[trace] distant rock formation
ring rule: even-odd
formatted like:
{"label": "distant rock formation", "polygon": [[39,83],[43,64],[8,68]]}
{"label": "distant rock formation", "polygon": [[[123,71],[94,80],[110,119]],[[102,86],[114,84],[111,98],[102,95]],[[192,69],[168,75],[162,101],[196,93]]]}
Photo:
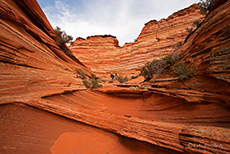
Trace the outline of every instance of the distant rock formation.
{"label": "distant rock formation", "polygon": [[[165,154],[186,153],[230,153],[230,126],[229,97],[230,93],[229,82],[229,34],[228,25],[230,18],[230,1],[219,0],[218,5],[205,18],[198,28],[188,36],[180,50],[182,54],[182,61],[194,67],[195,76],[185,81],[180,81],[176,78],[170,76],[171,70],[155,79],[155,83],[151,81],[140,84],[131,83],[127,84],[106,84],[101,89],[87,90],[82,84],[82,80],[75,69],[82,69],[89,78],[92,72],[79,61],[66,56],[56,44],[53,30],[39,6],[35,0],[0,0],[0,80],[0,137],[0,153],[99,153],[129,153],[140,154],[161,153]],[[117,40],[112,36],[102,36],[90,37],[85,40],[80,38],[75,41],[72,48],[76,42],[81,42],[86,49],[79,50],[85,54],[92,53],[86,64],[93,67],[94,71],[99,72],[103,69],[101,56],[109,58],[109,61],[104,60],[104,71],[100,74],[105,76],[113,67],[114,71],[125,70],[127,74],[134,74],[134,70],[147,61],[171,52],[171,47],[183,39],[178,36],[171,44],[168,38],[168,34],[162,29],[158,36],[160,40],[155,40],[155,33],[148,33],[148,28],[144,28],[141,35],[137,41],[119,48]],[[151,25],[156,28],[156,21],[151,21],[146,27]],[[102,51],[102,47],[114,50],[113,52]],[[181,35],[185,37],[185,32],[182,27]],[[125,65],[129,59],[132,65]],[[179,27],[182,23],[172,29],[176,30]],[[102,53],[96,55],[93,50]],[[89,47],[89,40],[94,50]],[[98,69],[92,64],[98,64]],[[192,24],[192,18],[188,25]],[[134,56],[130,58],[131,52]],[[159,42],[163,43],[162,47]]]}
{"label": "distant rock formation", "polygon": [[204,16],[200,14],[200,10],[198,4],[194,4],[187,8],[177,12],[165,19],[159,21],[153,20],[145,24],[145,25],[136,41],[132,43],[127,43],[122,47],[118,47],[118,42],[114,36],[93,36],[93,39],[90,37],[85,40],[80,39],[76,39],[73,44],[69,47],[75,56],[84,64],[88,67],[91,68],[94,73],[100,77],[109,78],[109,74],[112,72],[116,72],[121,75],[124,75],[130,77],[138,74],[142,66],[147,62],[165,55],[171,53],[179,42],[183,43],[188,33],[185,28],[189,27],[193,27],[193,22],[197,20],[203,20]]}

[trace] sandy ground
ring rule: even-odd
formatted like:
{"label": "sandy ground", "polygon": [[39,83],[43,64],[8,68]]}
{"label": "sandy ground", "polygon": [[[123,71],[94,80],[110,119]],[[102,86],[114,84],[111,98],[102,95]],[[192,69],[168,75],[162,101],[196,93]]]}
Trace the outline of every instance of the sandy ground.
{"label": "sandy ground", "polygon": [[3,154],[23,154],[28,153],[39,154],[43,153],[64,154],[131,154],[174,153],[173,151],[169,151],[165,149],[154,146],[150,144],[131,139],[126,138],[103,130],[80,123],[54,114],[31,107],[24,105],[8,104],[10,105],[2,105],[0,109],[0,153]]}

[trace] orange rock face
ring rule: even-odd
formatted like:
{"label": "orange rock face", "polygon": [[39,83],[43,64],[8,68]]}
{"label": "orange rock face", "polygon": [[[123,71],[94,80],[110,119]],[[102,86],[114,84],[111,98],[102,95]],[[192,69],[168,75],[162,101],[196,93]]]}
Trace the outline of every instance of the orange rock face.
{"label": "orange rock face", "polygon": [[194,4],[188,8],[177,12],[165,19],[158,21],[151,21],[145,24],[145,25],[136,41],[132,43],[126,43],[123,47],[118,47],[118,42],[116,38],[112,36],[96,36],[90,37],[85,40],[80,39],[76,39],[73,44],[69,47],[76,57],[84,64],[90,68],[97,76],[102,77],[108,79],[111,72],[115,73],[116,72],[122,76],[126,76],[130,77],[136,75],[138,75],[141,68],[146,62],[163,56],[172,52],[177,44],[177,43],[185,41],[184,40],[189,33],[184,29],[187,27],[192,27],[194,21],[203,19],[203,15],[200,14],[198,5]]}
{"label": "orange rock face", "polygon": [[[179,81],[174,78],[168,78],[167,74],[160,78],[156,79],[155,83],[151,82],[136,84],[144,78],[139,78],[127,84],[109,84],[100,89],[94,90],[86,90],[76,69],[82,69],[89,77],[92,72],[77,59],[71,58],[65,55],[56,44],[52,28],[35,0],[1,0],[0,5],[0,26],[1,30],[0,37],[0,72],[1,85],[0,90],[0,153],[92,153],[120,153],[132,153],[136,154],[161,153],[230,153],[230,113],[227,104],[229,100],[229,85],[226,75],[221,80],[216,77],[217,73],[212,68],[219,57],[223,61],[229,53],[214,54],[214,58],[209,59],[209,63],[205,64],[205,59],[213,52],[207,49],[217,49],[228,46],[229,38],[223,28],[229,20],[229,9],[230,1],[223,3],[212,11],[197,30],[187,38],[186,42],[179,50],[184,53],[182,60],[188,63],[197,62],[194,66],[196,75],[187,81]],[[137,42],[126,45],[117,50],[118,42],[114,37],[108,36],[91,37],[86,40],[78,39],[79,46],[84,46],[81,51],[93,52],[89,46],[89,40],[92,47],[106,57],[110,57],[112,62],[112,54],[101,48],[118,51],[113,57],[121,60],[114,69],[114,72],[124,67],[125,62],[133,51],[142,51],[139,58],[145,54],[149,55],[143,59],[144,62],[150,55],[144,49],[148,28],[142,31],[142,35],[146,37],[139,37]],[[134,54],[136,58],[130,59],[139,66],[138,54]],[[94,54],[94,63],[101,64],[102,59],[96,58]],[[152,42],[158,43],[158,48],[164,37],[162,30],[161,40]],[[145,46],[154,49],[154,45],[148,42]],[[132,75],[133,71],[129,65],[126,70]],[[112,67],[105,60],[104,68]],[[224,68],[220,74],[228,74]],[[140,50],[134,45],[140,43]],[[210,33],[202,33],[209,28]],[[210,24],[219,23],[215,26],[210,26]],[[175,18],[180,16],[174,14]],[[156,23],[151,21],[150,25]],[[86,54],[83,58],[87,59]],[[88,60],[93,59],[91,56]],[[133,47],[133,50],[128,49]]]}
{"label": "orange rock face", "polygon": [[0,26],[1,31],[0,36],[1,43],[0,50],[0,68],[1,74],[0,78],[1,82],[0,91],[1,91],[0,100],[2,103],[19,102],[33,98],[41,97],[46,95],[65,92],[63,91],[85,89],[80,78],[77,78],[76,69],[78,68],[84,70],[88,75],[91,71],[81,64],[78,60],[70,58],[63,53],[54,40],[55,36],[52,28],[36,1],[13,1],[1,0],[0,5],[1,5],[0,12],[1,21]]}
{"label": "orange rock face", "polygon": [[206,102],[206,101],[225,105],[230,106],[230,89],[229,85],[230,77],[229,69],[230,59],[229,60],[230,54],[230,28],[228,23],[230,22],[230,6],[229,1],[218,1],[221,5],[209,13],[199,27],[190,35],[186,38],[186,42],[177,50],[182,53],[182,60],[192,68],[194,72],[194,77],[188,80],[182,82],[178,82],[171,77],[165,76],[158,80],[152,86],[152,90],[156,91],[159,93],[165,94],[176,97],[181,97],[185,99],[190,102]]}

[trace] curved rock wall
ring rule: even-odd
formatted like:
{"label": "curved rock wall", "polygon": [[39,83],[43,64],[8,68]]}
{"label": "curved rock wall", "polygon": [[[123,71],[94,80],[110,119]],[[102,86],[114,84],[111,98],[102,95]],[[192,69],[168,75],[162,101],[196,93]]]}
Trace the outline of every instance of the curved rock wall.
{"label": "curved rock wall", "polygon": [[230,20],[230,1],[220,0],[219,3],[223,5],[221,5],[209,13],[204,20],[196,30],[192,34],[187,37],[185,43],[177,50],[182,53],[182,60],[192,68],[194,72],[194,76],[193,78],[180,82],[168,75],[173,73],[170,69],[168,73],[155,80],[156,82],[151,84],[153,91],[166,95],[183,98],[190,102],[209,102],[221,104],[228,106],[230,106],[230,90],[229,86],[230,76],[229,70],[230,66],[230,28],[229,24]]}
{"label": "curved rock wall", "polygon": [[194,65],[197,70],[197,73],[213,77],[214,78],[230,82],[230,75],[229,71],[230,65],[230,24],[229,26],[230,20],[230,6],[229,1],[224,0],[220,0],[219,3],[222,2],[223,4],[215,9],[216,10],[211,11],[205,19],[197,29],[186,39],[186,43],[180,48],[180,52],[183,54],[184,60]]}
{"label": "curved rock wall", "polygon": [[94,36],[94,41],[92,38],[88,38],[85,40],[80,39],[76,39],[73,44],[69,47],[74,54],[82,63],[91,68],[94,73],[100,77],[106,78],[108,79],[111,72],[115,73],[116,72],[122,76],[126,76],[130,77],[136,75],[138,75],[141,68],[145,63],[154,59],[159,58],[167,54],[171,53],[174,49],[178,42],[183,42],[186,37],[189,33],[184,29],[187,27],[192,27],[194,21],[203,19],[203,15],[201,15],[199,11],[199,7],[196,3],[187,8],[177,12],[165,19],[158,21],[153,20],[145,24],[145,25],[136,41],[132,43],[126,43],[123,47],[118,47],[116,38],[112,36],[108,37],[98,36]]}
{"label": "curved rock wall", "polygon": [[[195,77],[185,82],[181,82],[175,79],[159,79],[154,83],[145,83],[147,87],[142,87],[133,89],[128,87],[112,87],[95,90],[85,90],[81,80],[76,73],[76,69],[81,69],[90,76],[91,71],[85,67],[77,60],[71,59],[62,52],[55,42],[52,28],[35,0],[0,0],[0,26],[1,30],[0,37],[0,77],[1,81],[0,92],[0,153],[57,153],[66,148],[67,152],[89,152],[134,153],[230,153],[229,109],[226,104],[229,99],[229,86],[226,78],[219,80],[212,78],[212,73],[204,76],[202,69],[210,65],[198,65]],[[199,46],[204,57],[210,54],[210,50],[202,50],[216,35],[218,39],[212,42],[218,41],[219,47],[227,46],[229,37],[219,35],[226,34],[217,26],[211,26],[210,33],[199,32],[199,28],[190,36],[180,50],[185,54],[183,60],[191,63],[193,59],[198,57],[195,51]],[[227,2],[218,7],[207,16],[200,28],[208,29],[213,18],[221,25],[230,19],[228,15],[230,1]],[[142,51],[147,54],[144,48],[129,50],[144,39],[140,37],[135,43],[124,45],[114,57],[119,58],[117,71],[124,67],[122,60],[126,61],[134,51]],[[105,39],[99,47],[117,49],[118,44],[115,38],[110,36],[103,37],[92,37],[85,40],[79,39],[84,47],[87,40],[98,43],[100,39]],[[84,145],[96,145],[96,147],[88,149]],[[102,52],[105,57],[112,57],[106,52]],[[203,60],[197,59],[197,64],[202,64]],[[132,68],[127,65],[127,74]],[[105,68],[112,65],[107,65],[105,60]],[[126,137],[136,139],[131,141]],[[93,45],[94,51],[98,47]],[[124,54],[118,57],[119,52]],[[120,135],[108,133],[109,131]],[[194,85],[194,80],[199,82]],[[222,54],[218,54],[215,60]],[[153,48],[153,44],[148,47]],[[187,53],[189,49],[192,53]],[[139,67],[140,59],[137,63]]]}
{"label": "curved rock wall", "polygon": [[56,93],[61,93],[65,91],[74,90],[85,89],[80,78],[77,77],[76,70],[78,68],[82,69],[89,75],[91,71],[83,65],[77,59],[72,59],[65,55],[55,42],[55,36],[52,28],[36,1],[22,0],[23,1],[13,0],[0,0],[0,27],[1,31],[0,36],[0,71],[1,73],[0,78],[1,82],[0,89],[1,94],[0,99],[1,103],[20,102],[28,99],[40,97]]}

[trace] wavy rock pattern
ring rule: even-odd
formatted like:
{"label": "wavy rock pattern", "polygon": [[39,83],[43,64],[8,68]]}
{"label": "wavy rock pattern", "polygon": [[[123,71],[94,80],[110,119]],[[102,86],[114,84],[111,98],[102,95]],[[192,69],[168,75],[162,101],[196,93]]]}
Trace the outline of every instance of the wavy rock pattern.
{"label": "wavy rock pattern", "polygon": [[97,36],[89,37],[86,39],[76,39],[73,44],[69,47],[76,57],[83,63],[90,68],[91,68],[94,73],[100,77],[107,78],[109,77],[110,72],[117,72],[121,75],[124,75],[130,77],[139,74],[139,71],[147,61],[152,61],[152,60],[163,56],[172,52],[177,44],[184,41],[188,33],[185,29],[187,27],[192,27],[194,21],[203,19],[203,15],[199,14],[199,7],[196,3],[187,8],[177,12],[165,19],[158,21],[153,20],[145,24],[145,25],[136,41],[132,43],[126,43],[123,47],[118,47],[118,42],[116,38],[110,35],[104,36]]}
{"label": "wavy rock pattern", "polygon": [[[230,104],[230,91],[229,84],[230,78],[229,74],[230,40],[230,30],[229,26],[230,18],[229,12],[230,5],[229,1],[218,1],[223,4],[211,11],[201,24],[193,33],[186,38],[186,42],[178,49],[182,54],[182,61],[191,66],[195,73],[194,77],[188,80],[181,82],[179,82],[175,79],[168,76],[163,76],[162,75],[160,79],[156,79],[156,83],[151,84],[153,91],[166,95],[183,98],[191,102],[209,102],[221,104],[229,106]],[[169,71],[168,73],[173,73]]]}
{"label": "wavy rock pattern", "polygon": [[42,96],[57,93],[61,93],[65,91],[74,90],[85,89],[80,78],[77,78],[76,69],[80,68],[89,74],[90,70],[83,66],[81,63],[66,56],[57,45],[54,39],[54,33],[52,28],[36,1],[11,1],[2,0],[0,3],[0,13],[1,19],[0,27],[1,31],[0,36],[0,68],[1,74],[0,78],[1,82],[0,89],[1,94],[0,97],[0,101],[5,103],[12,102],[18,102],[33,98],[42,97]]}
{"label": "wavy rock pattern", "polygon": [[[60,49],[55,42],[55,38],[52,28],[35,0],[1,0],[0,5],[0,26],[1,30],[0,37],[0,71],[1,86],[0,91],[0,153],[63,153],[63,149],[70,153],[150,153],[230,153],[229,109],[227,105],[229,90],[229,86],[225,76],[220,80],[216,80],[210,65],[198,65],[197,76],[186,82],[179,82],[175,79],[167,79],[161,78],[155,83],[146,83],[142,85],[129,84],[140,88],[131,89],[129,85],[105,86],[101,89],[95,90],[85,90],[81,80],[76,73],[76,69],[82,69],[89,77],[92,72],[76,59],[69,58]],[[218,26],[212,27],[208,24],[212,19],[221,20],[222,25],[229,20],[228,14],[224,14],[221,10],[229,11],[229,0],[210,13],[205,19],[200,28],[206,29],[210,26],[210,34],[199,32],[199,28],[190,36],[180,50],[185,53],[183,60],[192,62],[194,57],[201,64],[195,53],[196,49],[193,45],[200,47],[198,38],[203,38],[199,41],[205,46],[208,40],[216,34],[220,35],[224,34]],[[101,46],[114,44],[115,47],[118,43],[115,39],[109,36],[102,39],[108,39]],[[202,74],[202,68],[209,68],[209,75],[215,78],[201,79]],[[219,46],[226,45],[229,38],[218,37]],[[207,58],[212,52],[208,50],[198,50],[204,55],[200,54],[200,58],[206,54]],[[193,80],[199,81],[198,85],[188,83]],[[92,37],[87,40],[100,41]],[[222,55],[217,54],[214,61]],[[215,88],[215,84],[219,85],[220,89]],[[203,91],[202,82],[206,87]],[[192,54],[187,54],[189,48]],[[138,42],[145,38],[139,38]],[[226,74],[226,70],[220,73]],[[218,18],[222,14],[222,19]]]}

